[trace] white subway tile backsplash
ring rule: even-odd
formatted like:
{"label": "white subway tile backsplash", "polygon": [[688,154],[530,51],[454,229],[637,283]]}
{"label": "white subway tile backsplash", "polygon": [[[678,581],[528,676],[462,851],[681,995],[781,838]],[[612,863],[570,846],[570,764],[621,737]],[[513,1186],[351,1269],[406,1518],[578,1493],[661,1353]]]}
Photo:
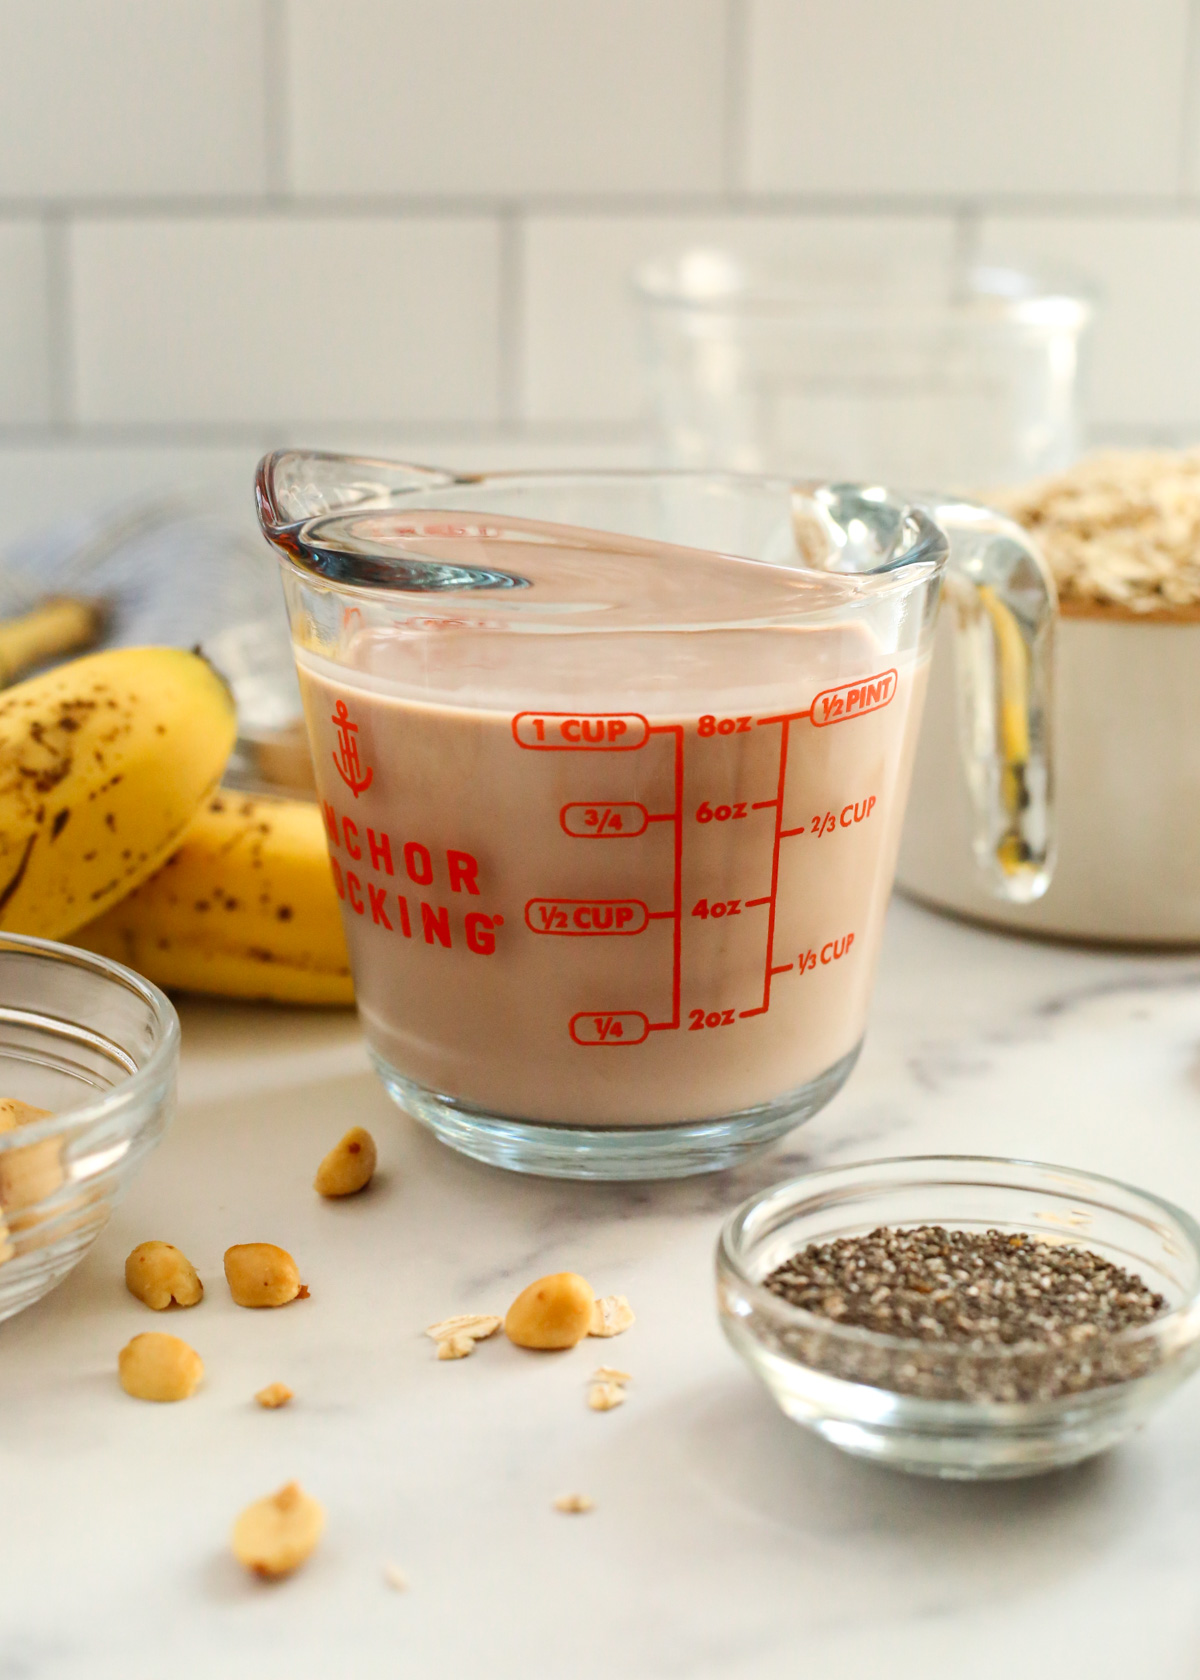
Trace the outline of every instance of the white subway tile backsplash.
{"label": "white subway tile backsplash", "polygon": [[264,183],[264,35],[260,0],[5,0],[0,7],[0,195],[239,194],[262,190]]}
{"label": "white subway tile backsplash", "polygon": [[291,140],[294,187],[301,192],[379,192],[519,195],[532,192],[697,191],[721,185],[724,0],[288,0]]}
{"label": "white subway tile backsplash", "polygon": [[[241,462],[261,435],[329,442],[392,436],[399,456],[429,449],[453,463],[637,458],[645,447],[645,392],[629,275],[645,257],[699,243],[778,263],[903,268],[941,285],[978,225],[983,253],[1091,276],[1104,298],[1092,356],[1091,417],[1109,433],[1200,429],[1200,206],[1183,195],[1200,193],[1200,0],[454,0],[0,0],[0,422],[9,448],[84,427],[74,463],[101,462],[110,436],[123,472],[160,425],[231,448]],[[162,469],[183,471],[188,454],[166,451]]]}
{"label": "white subway tile backsplash", "polygon": [[983,227],[983,255],[1001,260],[1010,258],[1082,278],[1096,289],[1100,306],[1091,349],[1088,412],[1095,424],[1111,427],[1192,427],[1200,434],[1200,219],[1169,215],[1132,215],[1124,217],[990,217]]}
{"label": "white subway tile backsplash", "polygon": [[265,422],[491,420],[497,411],[498,321],[498,240],[494,224],[485,218],[388,220],[331,217],[327,219],[232,219],[84,221],[72,235],[77,418],[85,422]]}
{"label": "white subway tile backsplash", "polygon": [[525,310],[523,321],[523,413],[533,421],[626,421],[646,408],[631,280],[633,269],[646,259],[699,245],[718,247],[751,262],[787,268],[789,264],[828,265],[841,269],[898,272],[920,289],[935,292],[949,282],[954,241],[950,218],[833,215],[787,216],[758,215],[715,217],[538,217],[528,224],[524,254]]}
{"label": "white subway tile backsplash", "polygon": [[49,418],[51,408],[49,323],[47,313],[47,272],[45,236],[39,223],[0,223],[0,423],[40,423]]}
{"label": "white subway tile backsplash", "polygon": [[747,183],[754,190],[883,193],[1173,193],[1178,184],[1188,0],[895,0],[747,0],[750,8]]}
{"label": "white subway tile backsplash", "polygon": [[182,494],[202,507],[210,507],[227,516],[243,516],[246,527],[254,526],[253,485],[255,467],[261,451],[250,444],[239,447],[106,447],[73,441],[21,445],[0,450],[0,501],[5,509],[3,548],[50,527],[109,510],[119,514],[129,503]]}

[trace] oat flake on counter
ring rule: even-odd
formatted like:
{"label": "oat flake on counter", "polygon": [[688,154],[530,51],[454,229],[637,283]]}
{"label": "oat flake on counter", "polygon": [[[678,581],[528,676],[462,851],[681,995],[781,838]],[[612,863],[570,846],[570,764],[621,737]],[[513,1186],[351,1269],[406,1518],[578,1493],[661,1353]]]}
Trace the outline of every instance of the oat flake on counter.
{"label": "oat flake on counter", "polygon": [[1200,607],[1200,450],[1178,452],[1109,451],[1086,458],[1064,473],[991,498],[1037,540],[1053,573],[1063,603],[1113,607],[1140,615]]}

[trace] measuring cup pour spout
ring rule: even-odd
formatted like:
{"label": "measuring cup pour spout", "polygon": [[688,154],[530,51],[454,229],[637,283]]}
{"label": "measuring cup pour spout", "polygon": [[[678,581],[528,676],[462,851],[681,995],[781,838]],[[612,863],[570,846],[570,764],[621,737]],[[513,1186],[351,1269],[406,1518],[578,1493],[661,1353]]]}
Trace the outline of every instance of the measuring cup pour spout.
{"label": "measuring cup pour spout", "polygon": [[365,1038],[394,1099],[451,1146],[499,1166],[564,1177],[649,1178],[716,1170],[789,1130],[826,1104],[851,1074],[865,1029],[900,840],[943,585],[958,639],[964,751],[977,819],[976,854],[998,893],[1029,900],[1044,888],[1052,864],[1047,726],[1052,588],[1021,532],[985,509],[873,488],[712,473],[472,474],[288,451],[260,466],[259,517],[280,558],[317,785]]}
{"label": "measuring cup pour spout", "polygon": [[906,535],[915,521],[930,520],[946,536],[947,554],[943,586],[953,625],[961,755],[972,808],[974,857],[987,885],[997,897],[1024,904],[1042,896],[1050,883],[1054,861],[1051,713],[1056,595],[1048,569],[1019,526],[987,507],[931,495],[900,502],[883,489],[851,485],[811,485],[797,493],[797,542],[813,567],[878,575],[917,563],[930,549]]}

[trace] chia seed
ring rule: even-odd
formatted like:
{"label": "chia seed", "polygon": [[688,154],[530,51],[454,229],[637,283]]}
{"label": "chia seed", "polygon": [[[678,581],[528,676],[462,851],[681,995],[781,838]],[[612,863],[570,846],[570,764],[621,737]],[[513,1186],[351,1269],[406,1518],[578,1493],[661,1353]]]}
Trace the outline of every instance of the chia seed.
{"label": "chia seed", "polygon": [[925,1226],[903,1230],[882,1226],[870,1233],[807,1246],[764,1279],[764,1287],[785,1301],[841,1328],[857,1328],[904,1339],[905,1347],[888,1347],[819,1330],[790,1327],[777,1334],[791,1352],[808,1364],[845,1379],[927,1398],[991,1401],[1047,1400],[1144,1376],[1161,1358],[1154,1337],[1121,1339],[1121,1333],[1148,1325],[1165,1310],[1166,1301],[1140,1278],[1081,1245],[1048,1242],[1027,1233],[975,1232]]}

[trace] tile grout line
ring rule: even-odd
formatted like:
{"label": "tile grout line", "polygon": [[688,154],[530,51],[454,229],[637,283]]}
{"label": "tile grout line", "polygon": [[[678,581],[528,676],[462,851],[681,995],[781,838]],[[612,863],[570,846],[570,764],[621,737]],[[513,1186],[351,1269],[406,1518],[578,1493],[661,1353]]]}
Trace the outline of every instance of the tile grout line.
{"label": "tile grout line", "polygon": [[288,68],[288,36],[285,0],[260,0],[263,61],[264,182],[267,200],[271,202],[286,200],[290,185],[287,84]]}
{"label": "tile grout line", "polygon": [[1183,86],[1181,92],[1181,104],[1177,188],[1180,201],[1184,202],[1200,183],[1193,160],[1200,134],[1200,0],[1189,0],[1183,58]]}
{"label": "tile grout line", "polygon": [[726,0],[724,43],[725,53],[723,94],[722,177],[726,193],[735,194],[742,190],[747,174],[748,134],[749,19],[747,8],[750,0]]}
{"label": "tile grout line", "polygon": [[252,448],[263,450],[280,446],[300,428],[318,430],[339,444],[351,448],[364,433],[398,442],[528,443],[532,447],[560,444],[609,446],[637,443],[642,435],[636,422],[612,421],[470,421],[409,419],[401,422],[369,416],[357,420],[279,419],[272,421],[96,421],[72,424],[65,430],[55,422],[0,422],[0,448],[21,445],[48,446],[65,441],[87,448]]}
{"label": "tile grout line", "polygon": [[[518,198],[481,195],[335,194],[254,193],[250,194],[14,197],[0,193],[0,220],[41,221],[50,215],[108,221],[282,217],[286,219],[419,219],[492,218],[505,212],[523,216],[567,216],[584,220],[714,216],[753,218],[760,216],[956,217],[965,206],[962,194],[751,193],[740,190],[703,193],[534,193]],[[1088,194],[976,193],[968,201],[979,214],[1057,217],[1164,218],[1179,222],[1200,219],[1200,188],[1181,194]]]}
{"label": "tile grout line", "polygon": [[73,366],[75,344],[71,318],[71,260],[68,219],[62,213],[48,212],[43,221],[46,275],[47,352],[51,425],[54,432],[63,433],[70,432],[74,408],[74,389]]}
{"label": "tile grout line", "polygon": [[951,259],[952,263],[951,288],[957,293],[964,289],[968,274],[979,263],[982,244],[983,213],[978,206],[972,203],[964,203],[955,216]]}
{"label": "tile grout line", "polygon": [[524,398],[523,382],[525,253],[524,244],[524,220],[518,206],[508,206],[498,217],[497,382],[497,411],[501,422],[518,422],[521,416]]}

